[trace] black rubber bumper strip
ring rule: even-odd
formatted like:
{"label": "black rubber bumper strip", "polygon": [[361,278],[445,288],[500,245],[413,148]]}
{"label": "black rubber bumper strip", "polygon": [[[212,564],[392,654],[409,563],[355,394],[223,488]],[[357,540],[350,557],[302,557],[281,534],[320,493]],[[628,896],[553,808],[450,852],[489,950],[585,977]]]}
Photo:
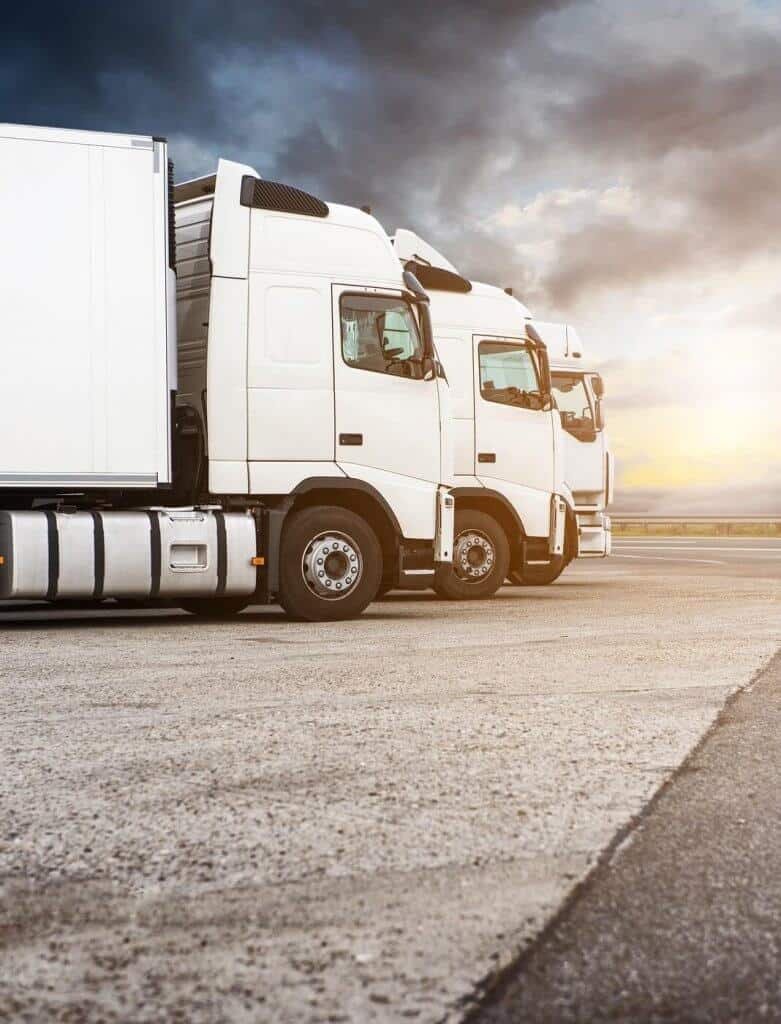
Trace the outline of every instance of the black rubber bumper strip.
{"label": "black rubber bumper strip", "polygon": [[93,545],[94,567],[94,579],[93,598],[100,601],[103,597],[105,578],[105,540],[103,519],[100,512],[92,511],[91,515],[93,522]]}
{"label": "black rubber bumper strip", "polygon": [[151,510],[148,514],[150,522],[151,581],[150,594],[150,598],[157,598],[160,592],[161,574],[161,537],[159,517],[159,513]]}
{"label": "black rubber bumper strip", "polygon": [[227,578],[227,536],[225,518],[225,514],[219,511],[215,513],[217,536],[217,581],[216,596],[221,597],[225,594]]}
{"label": "black rubber bumper strip", "polygon": [[59,543],[59,537],[56,513],[51,511],[46,511],[48,548],[48,583],[46,595],[47,600],[52,601],[56,599],[58,590],[60,566]]}

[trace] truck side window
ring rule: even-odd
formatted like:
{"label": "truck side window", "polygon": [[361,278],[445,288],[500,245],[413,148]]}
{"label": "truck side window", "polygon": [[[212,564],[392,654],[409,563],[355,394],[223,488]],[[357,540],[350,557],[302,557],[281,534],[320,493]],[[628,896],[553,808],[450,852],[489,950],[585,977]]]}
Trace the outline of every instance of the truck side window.
{"label": "truck side window", "polygon": [[526,346],[504,342],[492,342],[484,341],[479,344],[478,350],[481,396],[487,401],[536,409],[543,408],[536,368],[531,352]]}
{"label": "truck side window", "polygon": [[386,296],[358,295],[347,294],[340,298],[341,337],[343,358],[348,365],[356,368],[415,379],[422,379],[423,346],[412,309],[403,299]]}
{"label": "truck side window", "polygon": [[552,376],[553,395],[560,415],[563,428],[573,436],[580,440],[593,440],[595,436],[595,424],[593,412],[582,374],[555,372]]}

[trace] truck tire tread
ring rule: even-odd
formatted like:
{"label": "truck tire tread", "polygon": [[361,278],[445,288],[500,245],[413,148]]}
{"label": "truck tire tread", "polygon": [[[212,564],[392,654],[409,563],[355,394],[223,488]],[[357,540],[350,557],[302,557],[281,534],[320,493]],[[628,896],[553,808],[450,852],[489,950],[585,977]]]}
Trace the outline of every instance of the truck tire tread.
{"label": "truck tire tread", "polygon": [[[301,621],[339,621],[356,617],[375,599],[381,582],[383,569],[382,549],[375,533],[366,521],[351,510],[338,506],[314,506],[291,512],[285,523],[280,546],[280,583],[279,602],[290,618]],[[341,532],[352,538],[359,550],[362,563],[362,575],[351,592],[336,600],[318,597],[307,585],[302,569],[302,560],[307,547],[318,534],[330,530]]]}
{"label": "truck tire tread", "polygon": [[494,567],[484,579],[474,583],[464,581],[457,576],[452,565],[438,565],[435,575],[434,589],[439,597],[449,600],[476,600],[491,597],[502,585],[509,571],[510,559],[510,549],[508,540],[502,527],[493,517],[484,512],[472,509],[456,509],[454,535],[454,556],[457,538],[464,532],[470,530],[477,530],[485,534],[491,541],[494,551]]}

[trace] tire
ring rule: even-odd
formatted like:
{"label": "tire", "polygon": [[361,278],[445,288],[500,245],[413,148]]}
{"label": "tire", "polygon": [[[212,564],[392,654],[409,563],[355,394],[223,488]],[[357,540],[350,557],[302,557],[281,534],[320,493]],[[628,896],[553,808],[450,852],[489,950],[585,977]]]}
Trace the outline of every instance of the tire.
{"label": "tire", "polygon": [[434,588],[439,597],[451,600],[483,599],[492,596],[502,585],[509,570],[510,556],[509,543],[502,528],[493,517],[480,511],[469,509],[456,510],[455,516],[453,564],[436,568]]}
{"label": "tire", "polygon": [[395,587],[391,584],[381,584],[375,596],[375,600],[380,600],[390,592]]}
{"label": "tire", "polygon": [[231,618],[239,613],[252,603],[251,595],[249,596],[216,598],[218,597],[184,599],[179,602],[179,606],[186,611],[198,617],[224,619]]}
{"label": "tire", "polygon": [[358,616],[376,596],[381,585],[383,566],[382,551],[376,534],[362,518],[349,510],[335,506],[320,506],[302,509],[291,513],[285,523],[280,546],[280,604],[291,618],[303,621],[338,621]]}
{"label": "tire", "polygon": [[563,557],[559,556],[551,560],[550,564],[530,565],[525,566],[522,571],[522,583],[526,586],[534,586],[547,585],[553,583],[561,574],[568,563]]}

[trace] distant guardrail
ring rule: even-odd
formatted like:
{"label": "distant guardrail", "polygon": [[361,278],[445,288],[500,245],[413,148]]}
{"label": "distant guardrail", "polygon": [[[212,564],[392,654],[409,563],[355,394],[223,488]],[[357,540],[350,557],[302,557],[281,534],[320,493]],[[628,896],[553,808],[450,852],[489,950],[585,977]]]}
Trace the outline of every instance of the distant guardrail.
{"label": "distant guardrail", "polygon": [[621,513],[611,515],[613,532],[618,535],[622,533],[675,534],[683,535],[696,533],[721,536],[741,535],[745,536],[756,535],[781,534],[781,515],[773,516],[760,516],[690,515],[686,516],[652,515]]}

